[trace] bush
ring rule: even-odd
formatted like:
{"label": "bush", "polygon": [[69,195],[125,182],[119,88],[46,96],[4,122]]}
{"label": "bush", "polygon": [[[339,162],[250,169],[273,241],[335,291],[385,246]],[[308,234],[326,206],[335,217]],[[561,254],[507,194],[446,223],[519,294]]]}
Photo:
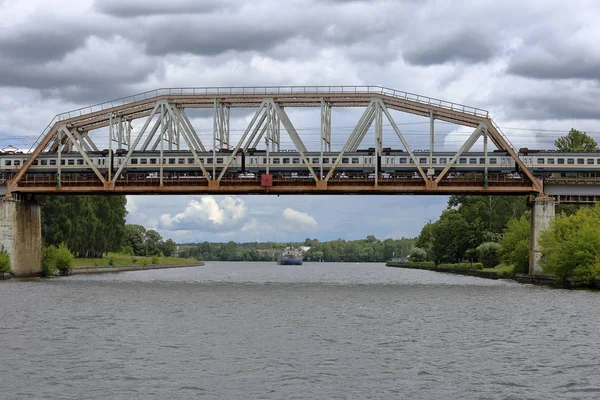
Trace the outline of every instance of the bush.
{"label": "bush", "polygon": [[140,263],[140,264],[144,266],[148,265],[148,260],[147,258],[143,258]]}
{"label": "bush", "polygon": [[427,260],[427,253],[424,249],[417,247],[413,247],[409,254],[410,261],[413,262],[422,262]]}
{"label": "bush", "polygon": [[476,270],[480,270],[484,268],[483,264],[481,263],[446,263],[444,264],[440,264],[436,266],[439,268],[446,268],[461,269],[468,270],[466,269]]}
{"label": "bush", "polygon": [[7,252],[6,252],[3,247],[0,251],[0,273],[6,273],[10,272],[11,265],[10,262],[10,258]]}
{"label": "bush", "polygon": [[130,246],[126,246],[122,248],[120,253],[124,255],[126,255],[133,256],[134,254],[133,248]]}
{"label": "bush", "polygon": [[109,258],[108,264],[109,266],[113,266],[114,264],[114,260],[111,256],[111,258]]}
{"label": "bush", "polygon": [[65,272],[72,268],[74,262],[74,258],[72,254],[64,243],[61,243],[58,248],[56,252],[55,263],[55,267],[61,271],[61,272]]}
{"label": "bush", "polygon": [[476,250],[480,261],[484,266],[486,268],[492,268],[500,263],[500,256],[501,246],[499,243],[489,242],[485,242],[478,246]]}
{"label": "bush", "polygon": [[153,256],[151,260],[151,262],[153,265],[158,264],[159,260],[159,258],[155,256]]}
{"label": "bush", "polygon": [[551,228],[541,233],[539,241],[542,252],[541,264],[544,269],[544,272],[555,275],[556,279],[560,281],[567,277],[574,277],[584,283],[588,283],[600,276],[600,205],[590,208],[582,208],[572,215],[559,217],[552,224]]}
{"label": "bush", "polygon": [[50,245],[48,246],[42,245],[42,276],[47,277],[51,276],[56,268],[57,247]]}
{"label": "bush", "polygon": [[387,263],[388,266],[399,267],[413,268],[426,267],[434,267],[434,263],[429,261],[417,262],[395,262],[391,261]]}
{"label": "bush", "polygon": [[133,258],[131,259],[133,264],[136,264],[137,263],[137,259],[135,257],[131,257]]}

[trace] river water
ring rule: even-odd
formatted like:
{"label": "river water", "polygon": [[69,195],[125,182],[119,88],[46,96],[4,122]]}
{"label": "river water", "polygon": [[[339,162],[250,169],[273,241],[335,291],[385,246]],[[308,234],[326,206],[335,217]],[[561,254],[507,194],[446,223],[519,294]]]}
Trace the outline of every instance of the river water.
{"label": "river water", "polygon": [[330,399],[563,399],[600,398],[600,292],[561,290],[424,271],[387,268],[383,264],[306,263],[302,266],[278,266],[273,263],[209,263],[202,267],[66,277],[48,280],[0,282],[0,399]]}

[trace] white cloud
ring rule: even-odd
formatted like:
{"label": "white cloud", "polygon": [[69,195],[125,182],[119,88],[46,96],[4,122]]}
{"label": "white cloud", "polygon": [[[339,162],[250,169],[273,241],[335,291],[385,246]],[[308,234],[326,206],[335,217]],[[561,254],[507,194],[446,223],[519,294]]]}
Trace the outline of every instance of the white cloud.
{"label": "white cloud", "polygon": [[282,225],[282,228],[288,230],[296,230],[305,232],[308,231],[314,231],[317,227],[317,223],[315,219],[311,216],[309,214],[297,211],[290,208],[287,208],[282,211],[281,215],[289,224]]}
{"label": "white cloud", "polygon": [[221,233],[235,231],[241,228],[246,221],[247,213],[247,208],[242,199],[232,196],[228,196],[218,200],[213,196],[202,196],[199,200],[191,199],[183,212],[174,215],[168,214],[162,214],[159,219],[159,228],[163,230],[176,231],[185,230],[205,232],[217,232]]}

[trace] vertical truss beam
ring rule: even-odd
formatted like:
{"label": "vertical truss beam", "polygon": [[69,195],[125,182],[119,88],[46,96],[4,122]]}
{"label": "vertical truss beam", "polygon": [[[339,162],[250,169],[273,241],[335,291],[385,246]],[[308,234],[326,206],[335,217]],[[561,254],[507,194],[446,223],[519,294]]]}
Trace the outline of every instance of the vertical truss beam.
{"label": "vertical truss beam", "polygon": [[476,142],[482,134],[482,132],[486,129],[485,125],[480,123],[479,125],[465,142],[447,165],[437,177],[435,180],[435,183],[438,184],[443,178],[451,167],[455,164],[457,160],[463,152],[468,151]]}
{"label": "vertical truss beam", "polygon": [[428,176],[433,177],[434,173],[433,157],[434,149],[434,118],[433,111],[429,111],[430,125],[430,146],[429,167]]}
{"label": "vertical truss beam", "polygon": [[218,142],[221,149],[230,149],[230,108],[222,102],[216,99],[214,101],[213,128],[215,135],[217,143]]}

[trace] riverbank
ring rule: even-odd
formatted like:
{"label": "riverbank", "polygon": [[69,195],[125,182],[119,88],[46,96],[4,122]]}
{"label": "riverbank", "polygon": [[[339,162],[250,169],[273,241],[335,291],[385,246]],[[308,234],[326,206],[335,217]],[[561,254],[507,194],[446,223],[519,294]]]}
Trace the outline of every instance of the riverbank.
{"label": "riverbank", "polygon": [[488,279],[511,279],[520,283],[566,289],[600,289],[600,279],[596,279],[590,283],[583,283],[573,278],[567,278],[562,281],[556,281],[555,276],[543,275],[533,275],[520,273],[507,277],[503,277],[502,270],[498,272],[489,269],[483,270],[475,270],[419,265],[412,265],[408,263],[388,262],[386,266],[391,267],[400,268],[425,270],[477,277]]}
{"label": "riverbank", "polygon": [[390,261],[386,263],[386,266],[391,267],[399,268],[416,269],[433,271],[438,272],[443,272],[461,275],[479,277],[489,279],[499,279],[498,272],[492,271],[488,271],[469,269],[458,268],[417,265],[407,263],[395,262]]}
{"label": "riverbank", "polygon": [[195,263],[173,264],[136,265],[136,264],[131,265],[109,266],[81,266],[72,268],[70,272],[71,275],[88,274],[110,273],[114,273],[132,271],[152,270],[157,269],[166,269],[177,268],[194,267],[205,266],[204,262],[200,261],[196,261]]}

